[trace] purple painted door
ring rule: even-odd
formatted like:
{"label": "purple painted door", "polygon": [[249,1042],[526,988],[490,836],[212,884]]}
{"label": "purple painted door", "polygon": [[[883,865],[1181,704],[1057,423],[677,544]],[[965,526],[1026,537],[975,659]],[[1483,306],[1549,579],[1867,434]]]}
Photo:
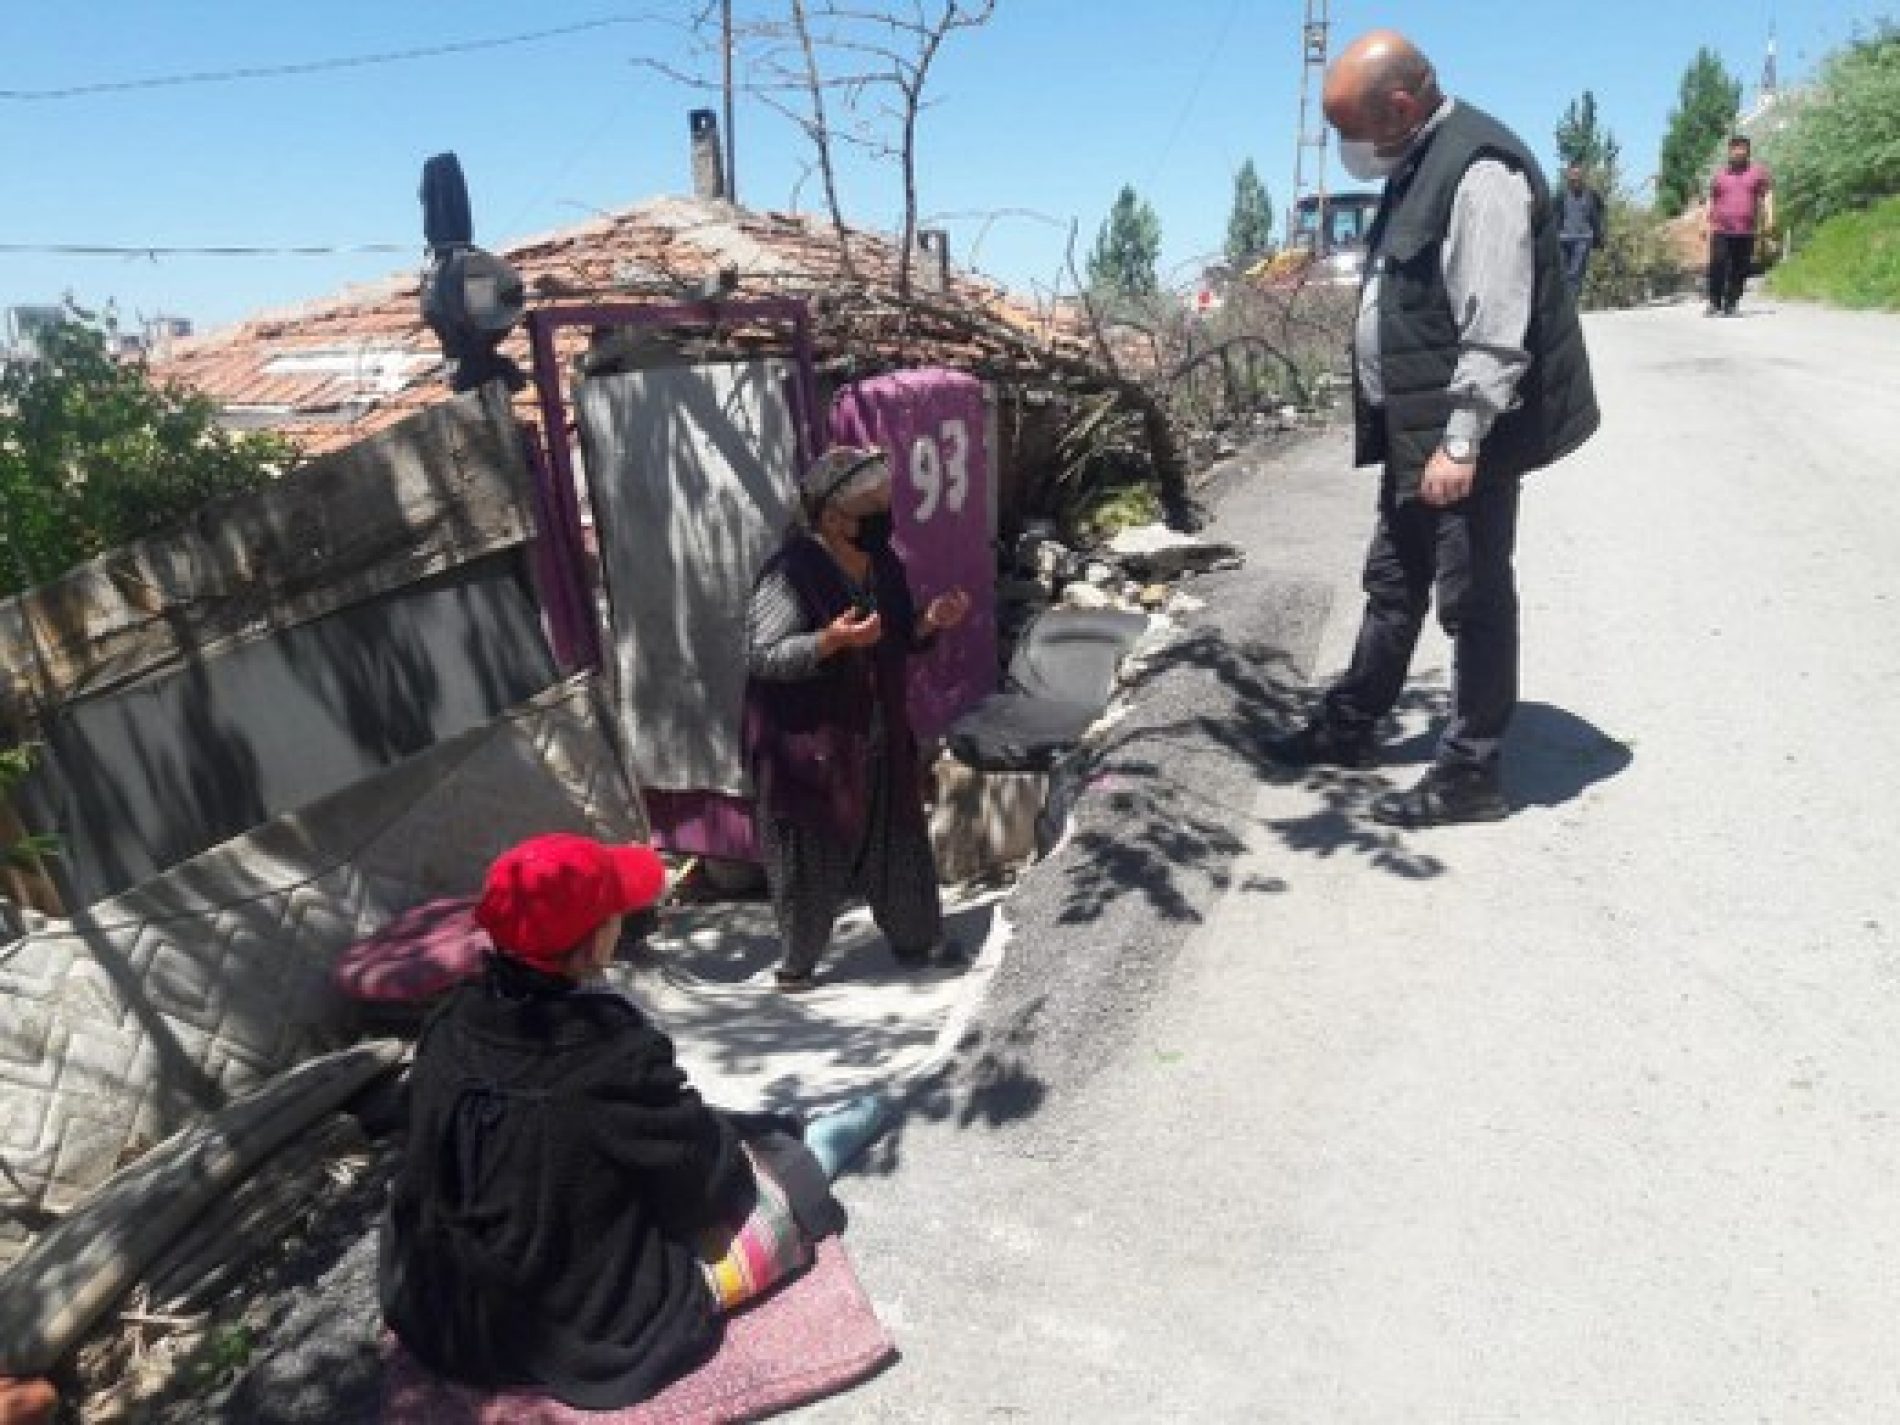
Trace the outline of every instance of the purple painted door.
{"label": "purple painted door", "polygon": [[894,480],[893,505],[897,548],[903,556],[920,611],[933,596],[960,587],[972,597],[969,616],[961,627],[942,636],[935,650],[913,663],[909,711],[919,737],[934,737],[998,686],[991,486],[993,477],[982,383],[967,375],[942,369],[895,373],[849,386],[837,393],[828,429],[832,442],[879,446],[890,453]]}

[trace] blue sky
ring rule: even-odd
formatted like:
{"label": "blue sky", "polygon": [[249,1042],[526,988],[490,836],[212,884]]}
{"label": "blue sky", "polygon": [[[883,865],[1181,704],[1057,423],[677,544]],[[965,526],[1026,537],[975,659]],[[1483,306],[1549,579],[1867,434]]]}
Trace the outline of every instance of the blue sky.
{"label": "blue sky", "polygon": [[[536,7],[477,0],[340,0],[294,5],[241,0],[10,0],[0,7],[0,89],[21,90],[345,56],[503,36],[603,17],[661,17],[500,50],[300,76],[39,101],[0,98],[0,244],[327,245],[421,244],[416,188],[422,160],[445,147],[458,151],[471,180],[478,241],[495,245],[659,193],[689,190],[685,111],[703,99],[630,61],[641,55],[705,69],[676,23],[699,7],[693,0],[550,0]],[[1024,289],[1049,287],[1062,269],[1070,220],[1080,220],[1079,261],[1121,183],[1132,182],[1163,218],[1163,266],[1184,279],[1222,241],[1235,168],[1252,156],[1280,206],[1290,190],[1301,54],[1298,0],[1002,0],[989,27],[955,37],[940,61],[920,139],[922,207],[927,214],[1026,210],[1038,215],[949,220],[955,256]],[[1546,153],[1555,122],[1572,97],[1593,88],[1637,178],[1650,172],[1681,72],[1699,44],[1713,45],[1753,91],[1771,21],[1779,26],[1784,80],[1797,79],[1862,25],[1900,8],[1889,0],[1605,0],[1561,5],[1520,0],[1334,1],[1335,45],[1375,24],[1403,27],[1429,51],[1449,89],[1491,109]],[[413,264],[406,253],[309,258],[81,258],[0,252],[0,303],[115,299],[124,314],[178,313],[210,326]],[[805,145],[781,118],[742,102],[738,123],[740,196],[752,207],[818,206],[816,185],[799,186]],[[845,173],[845,200],[854,222],[893,226],[901,208],[894,169],[856,164]],[[778,0],[736,0],[742,16]]]}

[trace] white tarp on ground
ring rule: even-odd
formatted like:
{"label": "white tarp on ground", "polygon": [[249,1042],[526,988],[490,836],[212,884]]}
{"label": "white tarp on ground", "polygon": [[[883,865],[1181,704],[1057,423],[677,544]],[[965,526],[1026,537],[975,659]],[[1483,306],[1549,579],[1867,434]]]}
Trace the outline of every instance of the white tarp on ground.
{"label": "white tarp on ground", "polygon": [[782,361],[673,367],[591,378],[579,388],[579,420],[612,618],[612,661],[618,714],[628,737],[633,776],[641,786],[661,791],[742,791],[739,732],[744,680],[744,616],[755,572],[777,546],[793,510],[798,444],[787,392],[793,369]]}
{"label": "white tarp on ground", "polygon": [[672,913],[638,962],[612,971],[616,983],[656,1016],[670,1034],[693,1083],[708,1101],[730,1108],[794,1108],[806,1112],[838,1105],[868,1091],[899,1092],[936,1070],[956,1043],[1002,957],[1009,927],[1000,913],[1002,892],[946,896],[946,933],[973,958],[969,967],[910,971],[897,966],[863,909],[844,917],[813,991],[787,996],[772,983],[780,950],[767,904],[688,907]]}

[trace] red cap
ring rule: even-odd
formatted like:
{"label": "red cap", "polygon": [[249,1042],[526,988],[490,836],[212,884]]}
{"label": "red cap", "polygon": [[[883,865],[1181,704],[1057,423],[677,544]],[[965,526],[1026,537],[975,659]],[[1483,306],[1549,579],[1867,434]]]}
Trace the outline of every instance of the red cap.
{"label": "red cap", "polygon": [[642,844],[610,845],[577,835],[551,834],[530,839],[503,853],[491,866],[474,913],[476,922],[487,931],[500,951],[536,967],[554,969],[609,919],[651,906],[665,889],[665,866],[656,852]]}

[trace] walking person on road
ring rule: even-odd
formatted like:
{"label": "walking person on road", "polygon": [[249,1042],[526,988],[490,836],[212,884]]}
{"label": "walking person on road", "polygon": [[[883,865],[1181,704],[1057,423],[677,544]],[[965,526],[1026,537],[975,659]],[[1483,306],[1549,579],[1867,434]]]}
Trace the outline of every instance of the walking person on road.
{"label": "walking person on road", "polygon": [[1753,160],[1751,140],[1739,134],[1729,141],[1727,166],[1715,175],[1710,188],[1708,213],[1709,259],[1707,274],[1708,303],[1705,316],[1735,316],[1754,260],[1758,232],[1774,227],[1773,181],[1769,169]]}
{"label": "walking person on road", "polygon": [[1521,477],[1574,451],[1596,431],[1599,418],[1581,326],[1565,283],[1559,240],[1561,214],[1529,149],[1509,130],[1474,106],[1444,95],[1430,61],[1402,34],[1377,30],[1351,44],[1327,75],[1324,104],[1349,172],[1363,181],[1387,180],[1373,228],[1354,344],[1357,465],[1382,464],[1378,523],[1364,570],[1365,614],[1351,662],[1307,726],[1272,743],[1269,752],[1286,765],[1368,767],[1375,761],[1375,728],[1397,702],[1435,588],[1439,617],[1454,646],[1453,710],[1431,766],[1415,787],[1375,798],[1371,813],[1382,823],[1409,826],[1498,819],[1508,814],[1499,778],[1500,752],[1518,697],[1518,610],[1513,561]]}
{"label": "walking person on road", "polygon": [[1562,250],[1565,281],[1574,301],[1580,303],[1591,254],[1602,248],[1606,238],[1604,201],[1600,193],[1586,184],[1584,171],[1580,164],[1572,163],[1567,167],[1565,185],[1558,198],[1561,214],[1559,236]]}

